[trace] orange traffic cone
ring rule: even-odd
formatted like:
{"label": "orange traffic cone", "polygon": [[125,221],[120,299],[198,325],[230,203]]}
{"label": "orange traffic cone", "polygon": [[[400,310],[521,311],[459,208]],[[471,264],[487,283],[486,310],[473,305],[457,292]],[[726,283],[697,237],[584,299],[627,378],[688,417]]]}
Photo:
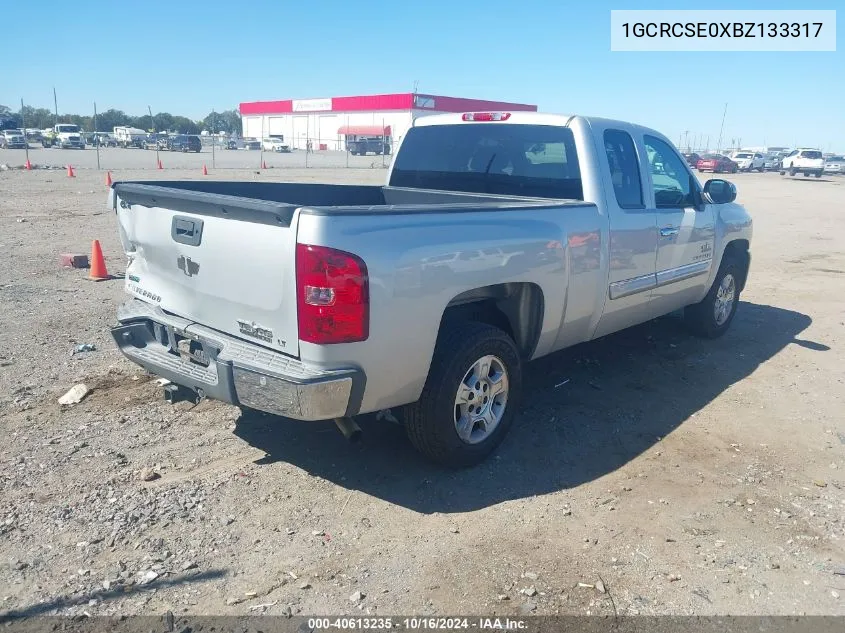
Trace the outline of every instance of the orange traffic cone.
{"label": "orange traffic cone", "polygon": [[206,176],[208,175],[208,171],[206,166],[205,164],[203,166],[202,173],[205,177]]}
{"label": "orange traffic cone", "polygon": [[262,161],[262,165],[261,168],[263,169],[267,169],[266,161]]}
{"label": "orange traffic cone", "polygon": [[69,163],[67,166],[67,176],[73,178],[71,177],[75,177],[75,175],[72,167]]}
{"label": "orange traffic cone", "polygon": [[113,183],[112,178],[110,172],[107,172],[107,176],[105,182],[105,183],[107,187],[111,187]]}
{"label": "orange traffic cone", "polygon": [[25,165],[25,169],[28,170],[32,170],[32,165],[29,159],[27,159]]}
{"label": "orange traffic cone", "polygon": [[157,167],[160,171],[161,170],[163,169],[163,165],[161,160],[159,158],[158,162]]}
{"label": "orange traffic cone", "polygon": [[94,240],[92,244],[92,248],[89,279],[97,281],[105,280],[111,278],[107,271],[101,247],[98,240]]}

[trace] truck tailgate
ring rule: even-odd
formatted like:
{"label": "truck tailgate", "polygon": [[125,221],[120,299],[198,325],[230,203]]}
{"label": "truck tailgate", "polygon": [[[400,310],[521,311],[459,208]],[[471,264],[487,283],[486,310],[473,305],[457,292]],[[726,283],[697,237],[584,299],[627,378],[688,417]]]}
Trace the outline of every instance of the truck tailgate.
{"label": "truck tailgate", "polygon": [[126,288],[130,294],[186,319],[294,356],[299,354],[295,284],[296,228],[293,224],[295,207],[281,203],[135,183],[115,183],[113,192],[122,243],[127,255]]}

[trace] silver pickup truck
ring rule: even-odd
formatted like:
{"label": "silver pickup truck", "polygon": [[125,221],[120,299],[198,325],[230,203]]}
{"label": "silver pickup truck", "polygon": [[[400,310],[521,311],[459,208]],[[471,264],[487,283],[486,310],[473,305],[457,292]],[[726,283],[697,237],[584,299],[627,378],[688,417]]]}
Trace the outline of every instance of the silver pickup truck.
{"label": "silver pickup truck", "polygon": [[573,116],[497,112],[430,116],[418,119],[400,144],[384,187],[260,182],[117,182],[109,191],[127,258],[126,290],[133,298],[120,308],[113,337],[127,358],[170,381],[193,398],[207,397],[300,420],[334,419],[347,436],[357,431],[353,415],[395,409],[413,444],[430,459],[458,466],[479,462],[504,438],[519,406],[523,363],[683,308],[692,332],[708,337],[721,336],[732,322],[749,270],[752,222],[729,182],[713,178],[702,187],[672,143],[657,131],[619,121]]}

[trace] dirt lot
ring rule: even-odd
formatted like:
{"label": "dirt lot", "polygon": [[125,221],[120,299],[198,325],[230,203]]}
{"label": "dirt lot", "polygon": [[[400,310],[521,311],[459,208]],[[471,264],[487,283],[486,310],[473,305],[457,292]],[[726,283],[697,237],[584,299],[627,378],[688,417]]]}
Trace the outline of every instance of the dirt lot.
{"label": "dirt lot", "polygon": [[[104,173],[81,168],[73,180],[60,171],[0,172],[0,462],[0,612],[23,614],[249,613],[450,614],[592,613],[597,614],[845,614],[845,451],[843,322],[845,318],[845,179],[787,179],[774,174],[736,175],[740,199],[755,216],[752,274],[732,330],[717,342],[692,339],[673,316],[538,361],[527,368],[525,401],[509,437],[495,456],[475,469],[449,473],[419,459],[395,424],[365,418],[363,444],[348,445],[331,423],[300,423],[272,417],[241,417],[238,409],[213,402],[166,404],[155,381],[121,358],[107,334],[122,294],[122,281],[88,282],[85,271],[58,268],[59,252],[88,252],[93,238],[101,239],[111,273],[124,269],[114,219],[105,205]],[[211,177],[377,183],[383,170],[286,170],[214,172]],[[121,179],[200,177],[197,169],[114,172]],[[82,403],[62,409],[56,399],[80,381],[94,390]],[[97,351],[72,354],[81,343],[94,343]],[[152,469],[161,477],[145,483],[141,470]]]}

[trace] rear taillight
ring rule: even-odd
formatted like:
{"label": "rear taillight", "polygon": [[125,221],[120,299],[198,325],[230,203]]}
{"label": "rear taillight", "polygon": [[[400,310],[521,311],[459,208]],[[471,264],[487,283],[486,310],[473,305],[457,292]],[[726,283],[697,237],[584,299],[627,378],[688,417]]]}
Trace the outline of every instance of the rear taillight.
{"label": "rear taillight", "polygon": [[321,344],[345,343],[367,340],[369,330],[369,294],[367,269],[363,260],[352,254],[327,247],[298,244],[296,251],[296,278],[298,325],[299,339],[306,342]]}
{"label": "rear taillight", "polygon": [[505,112],[479,112],[477,113],[464,113],[462,117],[462,121],[506,121],[512,114]]}

